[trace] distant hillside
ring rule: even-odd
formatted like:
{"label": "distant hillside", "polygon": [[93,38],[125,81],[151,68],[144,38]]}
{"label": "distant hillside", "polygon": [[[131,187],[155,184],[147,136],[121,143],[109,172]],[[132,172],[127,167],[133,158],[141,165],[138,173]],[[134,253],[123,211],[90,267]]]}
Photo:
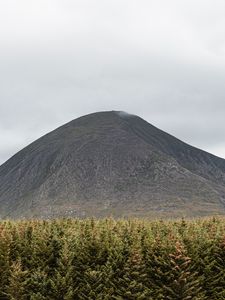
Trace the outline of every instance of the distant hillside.
{"label": "distant hillside", "polygon": [[100,217],[112,215],[116,217],[127,216],[146,217],[201,216],[215,214],[225,214],[225,160],[193,147],[158,129],[137,116],[127,114],[123,112],[112,111],[94,113],[74,120],[60,127],[37,140],[16,154],[0,167],[0,218],[13,217],[42,217],[73,216],[81,217],[92,216]]}

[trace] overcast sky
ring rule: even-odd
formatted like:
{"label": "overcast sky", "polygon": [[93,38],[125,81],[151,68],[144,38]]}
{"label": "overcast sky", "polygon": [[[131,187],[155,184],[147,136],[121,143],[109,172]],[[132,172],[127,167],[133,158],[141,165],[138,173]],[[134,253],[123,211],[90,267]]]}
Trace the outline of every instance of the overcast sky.
{"label": "overcast sky", "polygon": [[122,110],[139,115],[156,126],[195,146],[225,158],[225,141],[224,137],[225,119],[225,1],[210,0],[66,0],[0,0],[0,164],[26,145],[47,132],[71,120],[87,113],[104,110]]}

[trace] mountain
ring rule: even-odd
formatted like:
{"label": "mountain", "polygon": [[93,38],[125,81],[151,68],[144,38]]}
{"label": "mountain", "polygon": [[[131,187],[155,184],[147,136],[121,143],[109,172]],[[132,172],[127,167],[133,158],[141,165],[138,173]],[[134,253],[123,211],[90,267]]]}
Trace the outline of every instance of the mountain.
{"label": "mountain", "polygon": [[189,145],[155,127],[137,116],[117,111],[92,113],[74,120],[45,135],[26,147],[0,166],[0,218],[15,218],[38,217],[43,218],[65,216],[85,217],[90,216],[102,217],[112,215],[116,217],[128,216],[143,217],[163,217],[200,216],[220,214],[225,214],[225,160]]}

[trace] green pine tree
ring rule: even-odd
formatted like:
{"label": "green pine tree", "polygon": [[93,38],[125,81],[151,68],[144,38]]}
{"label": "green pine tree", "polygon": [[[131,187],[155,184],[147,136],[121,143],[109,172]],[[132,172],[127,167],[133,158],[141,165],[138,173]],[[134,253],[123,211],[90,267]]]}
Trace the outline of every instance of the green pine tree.
{"label": "green pine tree", "polygon": [[117,287],[115,296],[113,296],[113,299],[117,299],[138,300],[148,300],[152,299],[151,296],[151,292],[147,285],[148,280],[146,270],[139,249],[133,249],[130,257],[126,263],[124,267],[124,273],[122,277],[118,280],[116,285]]}
{"label": "green pine tree", "polygon": [[9,281],[7,285],[5,295],[7,295],[7,299],[12,300],[25,300],[26,298],[25,287],[25,283],[28,272],[23,270],[22,269],[21,261],[16,261],[15,263],[14,261],[10,267],[10,272]]}
{"label": "green pine tree", "polygon": [[0,247],[0,300],[5,300],[6,298],[5,294],[6,290],[5,290],[9,280],[10,274],[10,237],[8,233],[6,232],[4,228],[1,228]]}
{"label": "green pine tree", "polygon": [[183,246],[180,242],[176,242],[175,253],[169,255],[170,259],[170,270],[168,283],[165,285],[163,285],[164,292],[166,299],[171,300],[186,300],[191,299],[196,300],[205,299],[204,293],[202,291],[200,284],[198,273],[193,270],[195,266],[191,265],[191,259],[186,254],[186,252]]}

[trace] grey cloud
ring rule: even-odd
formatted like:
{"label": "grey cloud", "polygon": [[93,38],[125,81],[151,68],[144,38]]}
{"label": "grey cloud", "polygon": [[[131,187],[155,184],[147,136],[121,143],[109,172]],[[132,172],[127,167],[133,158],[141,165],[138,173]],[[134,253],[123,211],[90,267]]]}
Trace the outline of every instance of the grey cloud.
{"label": "grey cloud", "polygon": [[9,0],[1,4],[0,19],[0,163],[33,140],[60,125],[83,114],[101,110],[122,110],[139,115],[160,128],[191,144],[225,157],[224,133],[225,93],[225,25],[223,13],[225,6],[224,1],[181,1],[152,1],[142,0],[138,1],[118,0],[113,1],[93,0],[61,1],[41,0],[37,2]]}

